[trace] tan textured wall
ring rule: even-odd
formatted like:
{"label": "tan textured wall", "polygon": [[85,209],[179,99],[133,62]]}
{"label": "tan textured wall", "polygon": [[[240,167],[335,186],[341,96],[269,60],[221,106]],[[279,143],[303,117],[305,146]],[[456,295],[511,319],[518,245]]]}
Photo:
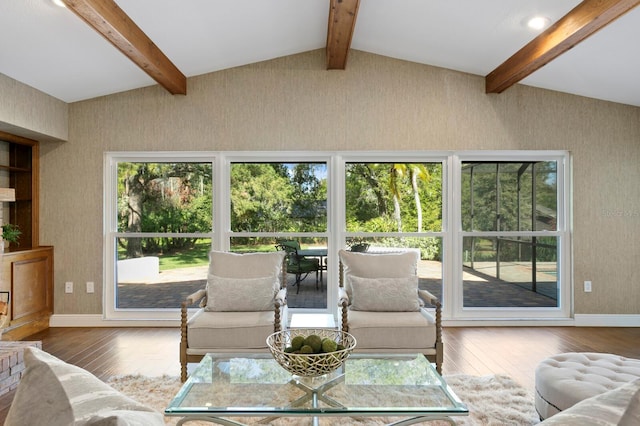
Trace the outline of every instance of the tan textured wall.
{"label": "tan textured wall", "polygon": [[485,95],[484,78],[353,51],[346,71],[325,71],[324,50],[320,50],[188,79],[188,96],[172,96],[156,86],[71,104],[69,143],[43,146],[42,170],[42,212],[41,241],[55,246],[56,266],[55,313],[62,314],[101,312],[100,290],[94,295],[77,292],[70,296],[63,293],[64,281],[102,283],[102,197],[103,155],[104,151],[153,150],[513,150],[571,150],[574,161],[575,280],[579,283],[586,279],[593,280],[593,294],[575,293],[575,312],[585,314],[640,314],[639,280],[635,260],[640,258],[639,228],[640,214],[640,108],[610,103],[517,85],[500,95]]}
{"label": "tan textured wall", "polygon": [[20,136],[42,141],[65,141],[68,136],[68,104],[8,77],[0,73],[0,130]]}

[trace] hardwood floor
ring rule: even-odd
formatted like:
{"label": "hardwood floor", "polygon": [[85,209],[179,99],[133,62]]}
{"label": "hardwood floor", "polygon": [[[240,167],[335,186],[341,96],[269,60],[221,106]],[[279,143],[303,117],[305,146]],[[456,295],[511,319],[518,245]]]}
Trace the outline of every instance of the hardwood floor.
{"label": "hardwood floor", "polygon": [[[460,374],[480,375],[506,374],[528,389],[534,389],[534,374],[537,364],[546,357],[560,352],[607,352],[640,359],[640,328],[587,328],[565,327],[452,327],[444,329],[445,358],[443,368],[443,375]],[[24,340],[42,340],[44,350],[63,360],[84,368],[104,380],[114,375],[137,374],[152,376],[168,375],[179,376],[180,369],[178,356],[179,328],[52,328],[31,336]],[[14,392],[0,397],[0,423],[4,422]]]}

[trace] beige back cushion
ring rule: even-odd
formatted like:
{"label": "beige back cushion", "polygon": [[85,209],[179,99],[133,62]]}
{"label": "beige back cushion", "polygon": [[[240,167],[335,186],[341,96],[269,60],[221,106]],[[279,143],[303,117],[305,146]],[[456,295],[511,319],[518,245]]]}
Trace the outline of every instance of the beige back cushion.
{"label": "beige back cushion", "polygon": [[253,311],[266,311],[274,309],[275,297],[279,289],[279,282],[277,278],[273,276],[254,278],[228,278],[220,277],[209,274],[206,287],[207,295],[207,303],[205,307],[205,311],[227,312],[236,311],[248,312]]}
{"label": "beige back cushion", "polygon": [[339,259],[343,266],[344,281],[343,284],[347,293],[350,298],[352,297],[352,289],[348,277],[351,275],[364,278],[403,278],[417,275],[418,252],[414,251],[381,254],[369,253],[352,252],[345,250],[339,250]]}
{"label": "beige back cushion", "polygon": [[285,251],[280,251],[261,253],[251,253],[241,254],[219,251],[211,251],[209,255],[210,262],[209,269],[209,274],[220,277],[229,278],[259,278],[275,276],[281,279],[282,266],[285,255]]}

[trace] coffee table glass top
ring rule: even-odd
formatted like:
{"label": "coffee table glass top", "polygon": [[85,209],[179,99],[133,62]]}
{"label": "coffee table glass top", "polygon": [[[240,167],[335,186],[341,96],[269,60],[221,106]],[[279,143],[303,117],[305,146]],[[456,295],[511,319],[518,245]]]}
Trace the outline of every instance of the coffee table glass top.
{"label": "coffee table glass top", "polygon": [[321,416],[326,415],[361,416],[468,416],[468,410],[423,355],[377,354],[352,354],[340,369],[328,375],[315,378],[306,378],[292,375],[277,364],[269,353],[259,354],[210,354],[206,355],[165,410],[166,415],[189,417],[194,416],[222,417],[243,416]]}

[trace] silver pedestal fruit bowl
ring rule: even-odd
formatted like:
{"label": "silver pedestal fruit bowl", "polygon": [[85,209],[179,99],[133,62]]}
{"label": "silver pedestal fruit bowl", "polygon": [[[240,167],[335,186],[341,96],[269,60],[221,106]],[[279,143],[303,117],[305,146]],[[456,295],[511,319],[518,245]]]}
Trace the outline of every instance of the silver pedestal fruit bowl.
{"label": "silver pedestal fruit bowl", "polygon": [[306,377],[318,377],[329,373],[341,367],[356,346],[356,339],[350,333],[332,329],[299,328],[280,331],[269,335],[266,342],[275,360],[286,370],[295,375]]}

